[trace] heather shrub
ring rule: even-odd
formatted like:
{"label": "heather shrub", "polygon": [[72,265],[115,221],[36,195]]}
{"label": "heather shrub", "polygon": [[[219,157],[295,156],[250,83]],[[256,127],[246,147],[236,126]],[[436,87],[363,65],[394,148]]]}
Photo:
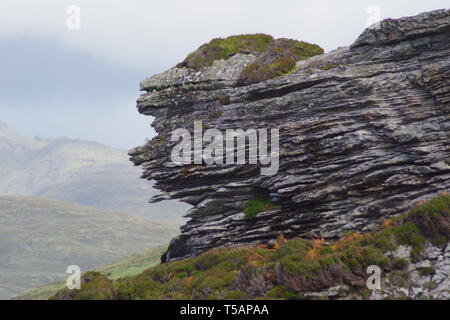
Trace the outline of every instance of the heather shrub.
{"label": "heather shrub", "polygon": [[281,76],[289,73],[295,70],[296,62],[323,53],[323,49],[316,45],[297,40],[281,38],[275,40],[272,36],[264,34],[249,34],[245,35],[232,36],[225,38],[217,38],[201,46],[194,52],[188,55],[185,60],[177,65],[177,67],[184,67],[199,70],[205,67],[211,66],[214,61],[222,59],[227,59],[238,53],[247,54],[251,53],[257,56],[256,60],[251,63],[243,69],[239,78],[239,83],[243,85],[259,82]]}

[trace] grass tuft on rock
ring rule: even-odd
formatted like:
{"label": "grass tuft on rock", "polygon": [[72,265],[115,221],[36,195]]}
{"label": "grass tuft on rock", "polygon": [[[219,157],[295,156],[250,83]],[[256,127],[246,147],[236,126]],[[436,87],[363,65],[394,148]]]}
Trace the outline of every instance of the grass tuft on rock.
{"label": "grass tuft on rock", "polygon": [[276,205],[265,197],[259,196],[254,199],[248,200],[245,205],[244,210],[245,218],[250,219],[254,217],[258,214],[266,210],[269,210],[275,207]]}

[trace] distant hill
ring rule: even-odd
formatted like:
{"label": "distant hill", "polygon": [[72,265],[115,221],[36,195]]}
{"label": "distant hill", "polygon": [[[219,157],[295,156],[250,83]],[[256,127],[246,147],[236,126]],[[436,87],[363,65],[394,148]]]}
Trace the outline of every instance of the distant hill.
{"label": "distant hill", "polygon": [[68,265],[78,265],[83,272],[115,261],[125,256],[167,243],[178,233],[177,224],[162,222],[154,222],[131,215],[99,210],[62,201],[22,196],[0,196],[0,299],[7,299],[17,295],[29,289],[64,279],[68,276],[65,272]]}
{"label": "distant hill", "polygon": [[59,199],[106,210],[111,210],[136,214],[149,219],[181,222],[182,216],[188,209],[187,205],[174,201],[167,201],[155,204],[148,204],[148,199],[155,193],[149,183],[140,178],[141,170],[133,166],[129,159],[126,151],[91,142],[59,138],[41,140],[27,138],[22,136],[10,128],[4,123],[0,122],[0,195],[25,195]]}
{"label": "distant hill", "polygon": [[[450,194],[444,193],[431,200],[422,202],[407,213],[388,219],[374,231],[364,233],[352,232],[336,240],[293,238],[288,240],[281,234],[274,243],[240,246],[227,246],[216,248],[192,257],[153,266],[139,274],[122,279],[114,279],[99,272],[86,272],[82,277],[80,290],[68,290],[64,288],[49,299],[72,300],[272,300],[276,299],[297,300],[342,300],[383,299],[392,300],[429,299],[450,300],[450,254]],[[381,289],[372,289],[369,285],[379,271],[381,276]]]}

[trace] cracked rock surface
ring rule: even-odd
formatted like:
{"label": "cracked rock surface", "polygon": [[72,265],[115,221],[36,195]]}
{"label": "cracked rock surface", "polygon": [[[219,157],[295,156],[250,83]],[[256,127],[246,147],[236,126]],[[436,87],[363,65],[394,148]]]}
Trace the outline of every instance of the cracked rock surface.
{"label": "cracked rock surface", "polygon": [[[450,10],[438,10],[396,20],[384,20],[378,29],[366,29],[352,45],[298,62],[296,71],[284,76],[246,86],[237,85],[240,71],[257,57],[250,54],[238,54],[198,71],[186,68],[174,68],[141,82],[142,94],[136,104],[140,113],[154,117],[153,125],[158,135],[145,145],[130,151],[131,160],[144,169],[143,178],[156,181],[155,187],[163,192],[152,200],[179,199],[194,206],[186,215],[191,219],[181,228],[182,234],[173,240],[163,260],[168,261],[190,256],[218,246],[264,243],[272,241],[282,232],[287,237],[312,237],[337,238],[349,231],[369,231],[386,217],[404,212],[420,201],[431,198],[441,191],[450,190]],[[194,120],[203,120],[203,128],[229,129],[278,128],[280,135],[280,164],[278,173],[272,176],[261,176],[259,165],[248,164],[236,165],[176,165],[170,162],[171,151],[176,142],[170,142],[171,132],[179,127],[193,131]],[[259,195],[268,196],[276,205],[248,220],[243,212],[246,202]],[[445,266],[436,265],[437,270],[448,268],[448,258]]]}

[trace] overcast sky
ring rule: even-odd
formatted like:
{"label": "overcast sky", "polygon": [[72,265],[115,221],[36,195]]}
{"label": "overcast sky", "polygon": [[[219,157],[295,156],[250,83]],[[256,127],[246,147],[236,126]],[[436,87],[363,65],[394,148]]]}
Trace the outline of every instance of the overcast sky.
{"label": "overcast sky", "polygon": [[[140,116],[135,109],[135,101],[139,94],[139,82],[148,76],[164,71],[182,60],[187,54],[212,38],[236,34],[261,32],[271,34],[275,37],[286,37],[316,43],[328,51],[351,44],[368,24],[378,19],[393,18],[417,14],[421,12],[448,7],[449,0],[388,0],[384,1],[348,0],[335,1],[271,0],[168,0],[160,1],[138,0],[39,0],[0,0],[0,119],[21,133],[31,136],[38,135],[42,137],[62,136],[91,140],[126,149],[142,144],[145,138],[154,134],[149,126],[151,118]],[[73,25],[73,12],[66,12],[71,4],[80,8],[81,28],[72,30],[67,27],[68,18]]]}

